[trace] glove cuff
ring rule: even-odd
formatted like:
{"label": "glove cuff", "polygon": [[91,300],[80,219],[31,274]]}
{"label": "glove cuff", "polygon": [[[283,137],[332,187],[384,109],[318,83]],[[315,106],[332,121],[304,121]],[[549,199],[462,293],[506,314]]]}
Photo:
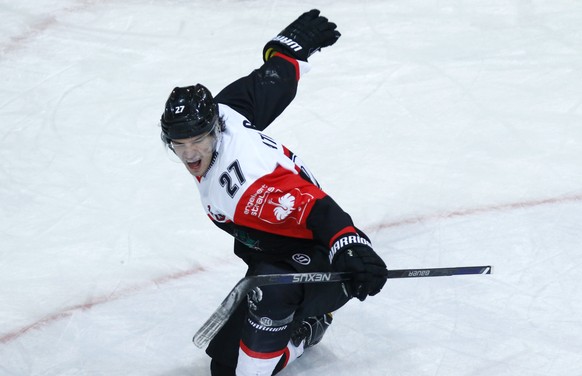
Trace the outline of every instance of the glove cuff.
{"label": "glove cuff", "polygon": [[335,240],[330,249],[329,256],[329,260],[331,264],[335,256],[341,253],[345,250],[356,245],[357,246],[364,246],[372,249],[372,245],[370,241],[366,238],[357,234],[347,234],[342,236]]}
{"label": "glove cuff", "polygon": [[271,47],[269,47],[267,46],[269,45],[265,46],[263,53],[263,61],[265,62],[269,60],[276,52],[278,52],[275,48]]}

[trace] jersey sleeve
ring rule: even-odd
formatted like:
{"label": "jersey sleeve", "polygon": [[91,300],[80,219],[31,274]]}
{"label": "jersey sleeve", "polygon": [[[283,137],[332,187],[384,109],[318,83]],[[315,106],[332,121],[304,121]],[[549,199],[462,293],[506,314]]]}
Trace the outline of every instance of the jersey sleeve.
{"label": "jersey sleeve", "polygon": [[275,118],[279,116],[295,97],[297,90],[298,81],[302,73],[310,69],[308,63],[298,61],[282,54],[277,53],[260,67],[252,72],[248,76],[240,78],[229,85],[216,95],[215,100],[230,107],[242,115],[251,122],[252,127],[261,131],[265,129]]}

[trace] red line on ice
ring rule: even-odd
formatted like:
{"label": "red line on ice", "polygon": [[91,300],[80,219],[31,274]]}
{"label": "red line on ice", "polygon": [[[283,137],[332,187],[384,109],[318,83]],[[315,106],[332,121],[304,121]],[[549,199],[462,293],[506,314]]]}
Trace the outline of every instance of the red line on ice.
{"label": "red line on ice", "polygon": [[[65,308],[58,312],[48,315],[32,324],[2,335],[0,338],[0,343],[5,344],[17,339],[23,335],[33,330],[39,330],[60,320],[69,317],[76,312],[89,310],[97,306],[129,296],[149,288],[152,284],[156,285],[160,285],[194,275],[206,270],[201,267],[197,267],[185,271],[163,276],[140,285],[131,287],[106,295],[97,298],[89,302]],[[582,194],[575,194],[571,195],[565,195],[552,198],[519,202],[463,209],[455,211],[415,217],[392,222],[387,222],[365,227],[367,231],[378,231],[389,228],[393,228],[417,223],[443,219],[450,219],[501,211],[504,212],[521,209],[525,209],[544,205],[561,204],[571,202],[582,201]]]}
{"label": "red line on ice", "polygon": [[[131,287],[106,295],[97,298],[89,302],[65,308],[58,312],[46,316],[31,324],[0,336],[0,343],[5,344],[10,342],[33,330],[38,330],[70,316],[77,312],[90,310],[94,307],[117,300],[144,290],[153,284],[160,285],[187,277],[205,271],[201,266],[189,270],[161,277],[140,285]],[[501,211],[508,211],[552,204],[560,204],[569,202],[582,201],[582,194],[573,194],[544,199],[464,209],[455,211],[402,219],[398,221],[382,223],[366,227],[367,231],[376,231],[418,223],[441,219],[448,219]],[[55,15],[51,15],[37,21],[29,26],[28,30],[11,38],[7,45],[1,46],[0,51],[6,53],[19,49],[36,36],[58,23]],[[62,13],[70,13],[84,10],[91,6],[105,2],[96,0],[94,1],[85,1],[79,4],[63,9]]]}
{"label": "red line on ice", "polygon": [[574,194],[570,195],[565,195],[551,198],[519,202],[479,207],[463,209],[449,212],[439,213],[402,219],[398,221],[382,223],[366,227],[367,231],[377,231],[389,228],[397,227],[436,220],[441,219],[449,219],[496,212],[504,212],[521,209],[526,209],[544,205],[559,204],[571,202],[582,201],[582,194]]}
{"label": "red line on ice", "polygon": [[4,334],[0,337],[0,343],[5,344],[17,339],[23,335],[33,330],[39,330],[60,320],[65,319],[78,312],[87,311],[97,306],[121,299],[147,289],[153,285],[162,285],[177,280],[205,271],[203,267],[196,267],[191,269],[160,277],[146,282],[140,285],[133,286],[105,295],[96,298],[88,302],[73,306],[67,307],[60,311],[46,316],[39,320],[29,325],[20,328],[11,332]]}
{"label": "red line on ice", "polygon": [[54,11],[50,14],[43,17],[27,25],[27,29],[19,34],[11,37],[4,45],[0,45],[0,55],[13,52],[23,47],[37,36],[59,23],[57,19],[61,14],[73,13],[86,10],[95,5],[105,3],[107,0],[85,0],[74,4]]}

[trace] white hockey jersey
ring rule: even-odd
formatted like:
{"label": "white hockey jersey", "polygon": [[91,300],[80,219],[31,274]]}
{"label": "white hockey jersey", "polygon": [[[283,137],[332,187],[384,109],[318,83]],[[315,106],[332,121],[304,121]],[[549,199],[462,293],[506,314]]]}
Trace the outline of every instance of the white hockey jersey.
{"label": "white hockey jersey", "polygon": [[[315,180],[298,158],[282,145],[270,137],[256,130],[243,126],[249,121],[228,106],[220,104],[219,111],[226,124],[226,128],[219,141],[211,167],[205,176],[197,180],[203,206],[212,220],[219,223],[233,222],[239,225],[275,234],[297,238],[311,239],[313,235],[306,225],[307,215],[316,200],[326,196],[316,184]],[[307,180],[300,176],[301,171],[313,181]]]}

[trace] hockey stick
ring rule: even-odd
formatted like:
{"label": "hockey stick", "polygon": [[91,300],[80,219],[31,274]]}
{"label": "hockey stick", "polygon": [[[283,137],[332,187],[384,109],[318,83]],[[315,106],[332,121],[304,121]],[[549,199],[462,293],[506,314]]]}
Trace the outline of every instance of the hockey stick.
{"label": "hockey stick", "polygon": [[231,291],[218,308],[194,335],[193,342],[197,347],[202,348],[207,345],[226,322],[240,303],[246,296],[251,291],[255,288],[268,285],[300,283],[313,283],[336,282],[348,280],[351,273],[336,273],[314,272],[312,273],[299,273],[260,275],[246,277],[240,280]]}
{"label": "hockey stick", "polygon": [[404,278],[427,277],[452,276],[457,275],[486,274],[491,274],[492,270],[492,266],[471,266],[467,267],[460,267],[438,268],[416,269],[389,270],[387,278]]}
{"label": "hockey stick", "polygon": [[[202,348],[207,345],[222,327],[248,293],[257,287],[269,285],[304,283],[324,283],[345,281],[350,279],[350,273],[344,272],[313,272],[311,273],[295,273],[249,276],[240,280],[231,291],[218,308],[194,335],[193,342],[197,347]],[[412,269],[390,270],[388,272],[387,278],[405,278],[451,276],[456,275],[483,274],[490,274],[492,269],[491,266],[477,266],[473,267],[432,268],[424,269]]]}

